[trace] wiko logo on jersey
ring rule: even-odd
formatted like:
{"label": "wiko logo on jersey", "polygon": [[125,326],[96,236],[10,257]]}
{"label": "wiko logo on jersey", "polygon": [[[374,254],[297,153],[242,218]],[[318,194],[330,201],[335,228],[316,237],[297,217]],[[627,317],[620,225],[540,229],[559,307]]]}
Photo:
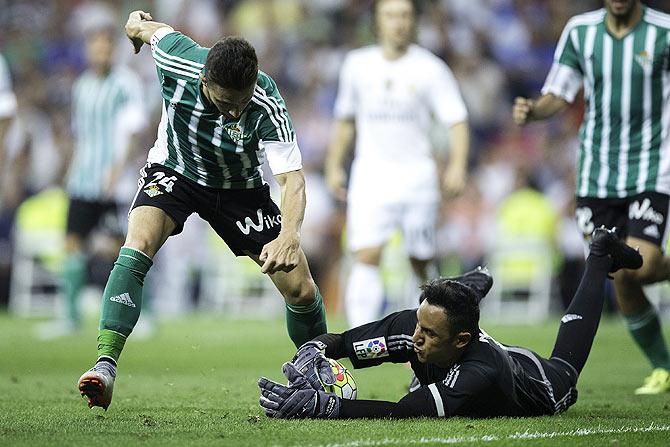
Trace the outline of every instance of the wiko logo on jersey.
{"label": "wiko logo on jersey", "polygon": [[386,357],[389,355],[386,345],[386,341],[384,337],[379,337],[355,342],[353,344],[354,350],[358,359],[362,360]]}
{"label": "wiko logo on jersey", "polygon": [[135,304],[128,293],[124,293],[119,295],[110,297],[110,301],[116,302],[130,307],[135,308],[136,306]]}
{"label": "wiko logo on jersey", "polygon": [[636,201],[631,204],[629,208],[629,219],[646,220],[654,223],[658,225],[663,224],[664,220],[663,215],[652,208],[650,199],[646,198],[642,202]]}
{"label": "wiko logo on jersey", "polygon": [[250,234],[252,227],[255,231],[260,232],[265,228],[272,228],[275,226],[280,226],[282,220],[281,215],[269,216],[263,216],[262,210],[258,208],[257,213],[257,222],[255,222],[249,217],[245,217],[244,224],[240,221],[236,221],[237,226],[243,234],[248,235]]}

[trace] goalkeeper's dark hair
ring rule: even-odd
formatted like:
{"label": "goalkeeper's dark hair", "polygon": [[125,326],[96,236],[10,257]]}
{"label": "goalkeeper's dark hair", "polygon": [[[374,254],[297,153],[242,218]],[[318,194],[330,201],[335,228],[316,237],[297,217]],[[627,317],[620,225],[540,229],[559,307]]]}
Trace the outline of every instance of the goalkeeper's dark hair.
{"label": "goalkeeper's dark hair", "polygon": [[469,332],[473,337],[477,335],[480,312],[477,299],[473,290],[469,287],[459,282],[446,279],[438,278],[427,283],[421,286],[422,292],[420,299],[422,303],[425,299],[429,304],[443,308],[450,326],[452,337],[460,332]]}
{"label": "goalkeeper's dark hair", "polygon": [[256,83],[258,74],[258,59],[254,48],[249,42],[242,38],[238,37],[225,37],[217,42],[209,51],[205,64],[205,78],[208,83],[213,83],[223,88],[232,89],[240,91],[245,89]]}

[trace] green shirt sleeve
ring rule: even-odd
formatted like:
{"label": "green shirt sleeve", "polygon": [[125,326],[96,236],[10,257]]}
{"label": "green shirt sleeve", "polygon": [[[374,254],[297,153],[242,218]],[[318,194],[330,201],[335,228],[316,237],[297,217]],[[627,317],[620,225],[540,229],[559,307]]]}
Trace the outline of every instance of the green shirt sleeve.
{"label": "green shirt sleeve", "polygon": [[266,142],[291,142],[295,140],[295,134],[289,114],[284,101],[279,91],[275,82],[268,76],[259,71],[259,78],[254,95],[253,101],[264,110],[263,114],[257,129],[259,140]]}
{"label": "green shirt sleeve", "polygon": [[569,22],[568,23],[562,33],[557,46],[554,57],[554,61],[572,68],[582,73],[583,73],[582,67],[580,61],[580,57],[578,49],[579,42],[578,33],[578,29]]}
{"label": "green shirt sleeve", "polygon": [[159,79],[163,82],[166,77],[174,79],[181,79],[189,81],[197,80],[202,72],[209,49],[200,46],[190,38],[179,32],[173,31],[166,33],[158,30],[152,38],[151,47],[152,53],[157,69]]}

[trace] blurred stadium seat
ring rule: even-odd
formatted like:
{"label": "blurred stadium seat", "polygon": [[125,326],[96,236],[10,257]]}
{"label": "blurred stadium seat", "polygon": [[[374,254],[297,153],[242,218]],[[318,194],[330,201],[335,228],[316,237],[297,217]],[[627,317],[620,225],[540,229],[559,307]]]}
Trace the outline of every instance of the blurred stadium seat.
{"label": "blurred stadium seat", "polygon": [[66,219],[68,202],[67,197],[62,189],[52,188],[43,191],[23,202],[18,209],[14,234],[14,242],[13,267],[11,279],[9,308],[12,313],[22,316],[52,316],[59,311],[57,307],[61,301],[57,299],[58,289],[58,270],[62,261]]}

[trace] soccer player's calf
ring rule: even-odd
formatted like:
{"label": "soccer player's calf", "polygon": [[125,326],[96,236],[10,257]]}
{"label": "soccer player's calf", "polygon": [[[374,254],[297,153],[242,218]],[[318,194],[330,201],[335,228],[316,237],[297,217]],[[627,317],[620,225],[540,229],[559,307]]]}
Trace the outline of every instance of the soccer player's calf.
{"label": "soccer player's calf", "polygon": [[616,236],[615,230],[609,230],[602,227],[594,231],[590,247],[590,253],[586,263],[586,268],[578,289],[561,321],[557,337],[551,358],[566,362],[575,369],[578,375],[582,370],[588,357],[599,323],[603,308],[604,300],[603,291],[608,274],[624,268],[629,269],[639,269],[642,265],[642,258],[638,252],[627,245]]}

